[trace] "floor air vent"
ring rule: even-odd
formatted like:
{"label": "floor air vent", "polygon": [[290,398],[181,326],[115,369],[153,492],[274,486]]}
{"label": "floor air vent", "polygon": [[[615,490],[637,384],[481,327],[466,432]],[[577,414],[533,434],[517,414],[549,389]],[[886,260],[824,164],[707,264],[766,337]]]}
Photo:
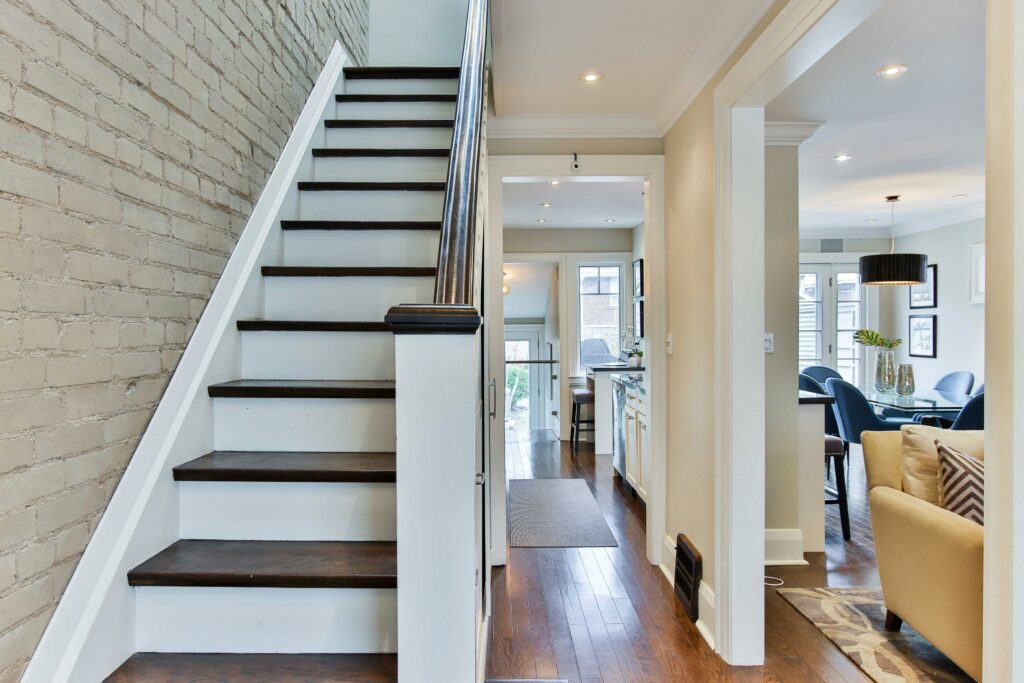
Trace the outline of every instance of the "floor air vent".
{"label": "floor air vent", "polygon": [[675,580],[674,590],[677,597],[683,605],[692,622],[696,622],[698,618],[698,603],[699,589],[702,578],[702,556],[695,546],[686,535],[680,533],[677,537],[676,549]]}

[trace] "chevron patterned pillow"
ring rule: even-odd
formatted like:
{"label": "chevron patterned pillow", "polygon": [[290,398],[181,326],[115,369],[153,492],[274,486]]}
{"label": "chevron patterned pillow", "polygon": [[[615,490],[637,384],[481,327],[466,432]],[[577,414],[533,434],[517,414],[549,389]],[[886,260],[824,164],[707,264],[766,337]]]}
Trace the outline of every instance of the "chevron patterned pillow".
{"label": "chevron patterned pillow", "polygon": [[936,440],[938,455],[939,485],[942,493],[943,507],[979,524],[984,525],[984,461],[962,452]]}

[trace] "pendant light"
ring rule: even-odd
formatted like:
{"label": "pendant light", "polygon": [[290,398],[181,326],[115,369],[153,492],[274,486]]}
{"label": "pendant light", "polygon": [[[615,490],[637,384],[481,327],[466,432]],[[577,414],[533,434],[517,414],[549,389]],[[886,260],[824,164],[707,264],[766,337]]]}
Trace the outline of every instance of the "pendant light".
{"label": "pendant light", "polygon": [[860,278],[863,285],[883,285],[888,286],[921,284],[927,281],[928,256],[920,254],[895,254],[894,212],[896,203],[901,199],[899,195],[886,196],[886,201],[890,203],[891,211],[892,247],[890,254],[878,254],[861,257],[859,261]]}

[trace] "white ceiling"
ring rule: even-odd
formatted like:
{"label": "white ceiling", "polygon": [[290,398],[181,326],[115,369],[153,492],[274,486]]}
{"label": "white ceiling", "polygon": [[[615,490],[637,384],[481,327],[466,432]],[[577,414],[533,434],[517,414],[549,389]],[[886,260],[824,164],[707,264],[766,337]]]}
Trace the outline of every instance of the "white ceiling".
{"label": "white ceiling", "polygon": [[[883,197],[892,194],[903,195],[896,207],[896,234],[918,231],[980,217],[984,214],[984,69],[985,3],[978,0],[888,0],[877,12],[808,71],[766,109],[767,121],[819,121],[824,123],[800,148],[800,229],[804,237],[871,237],[889,234],[889,208]],[[898,79],[877,78],[875,71],[888,64],[906,64],[910,69]],[[832,159],[838,154],[852,154],[854,159],[841,165]],[[966,199],[954,199],[956,194],[968,194]]]}
{"label": "white ceiling", "polygon": [[529,319],[544,318],[546,314],[549,290],[552,274],[555,268],[554,264],[510,264],[503,264],[504,281],[510,288],[510,293],[504,296],[504,319]]}
{"label": "white ceiling", "polygon": [[[632,228],[644,221],[643,183],[639,181],[608,181],[592,178],[570,177],[560,179],[560,185],[550,185],[550,179],[538,180],[525,179],[503,183],[504,228]],[[544,202],[552,204],[547,208],[540,206]],[[537,223],[538,219],[545,219],[545,224]],[[614,219],[614,223],[605,222],[609,218]]]}
{"label": "white ceiling", "polygon": [[[637,3],[618,0],[495,0],[493,7],[493,60],[494,96],[497,118],[489,121],[488,136],[661,136],[772,4],[772,0],[646,0]],[[590,86],[579,79],[586,71],[599,71],[605,78]]]}

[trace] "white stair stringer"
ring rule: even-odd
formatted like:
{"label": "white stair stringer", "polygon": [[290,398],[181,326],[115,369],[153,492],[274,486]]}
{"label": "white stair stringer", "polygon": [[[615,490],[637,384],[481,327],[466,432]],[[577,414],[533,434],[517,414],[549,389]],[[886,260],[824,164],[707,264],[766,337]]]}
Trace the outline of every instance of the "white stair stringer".
{"label": "white stair stringer", "polygon": [[395,483],[343,482],[227,482],[179,481],[181,534],[185,538],[194,539],[292,541],[396,541]]}
{"label": "white stair stringer", "polygon": [[397,651],[396,590],[367,588],[283,588],[154,586],[136,588],[137,652],[270,653],[368,653]]}

